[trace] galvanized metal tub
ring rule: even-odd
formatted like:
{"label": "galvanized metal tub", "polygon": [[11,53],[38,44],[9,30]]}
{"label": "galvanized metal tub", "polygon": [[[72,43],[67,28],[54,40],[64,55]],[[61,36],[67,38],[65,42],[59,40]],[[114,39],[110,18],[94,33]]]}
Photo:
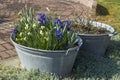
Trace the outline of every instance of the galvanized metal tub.
{"label": "galvanized metal tub", "polygon": [[11,40],[13,43],[17,52],[21,62],[24,67],[28,70],[33,69],[37,69],[41,72],[45,72],[54,73],[61,76],[65,76],[69,74],[70,74],[71,71],[75,60],[80,46],[82,45],[82,40],[83,39],[79,38],[79,45],[75,47],[71,48],[70,48],[67,50],[44,50],[32,48],[26,47],[16,43],[16,42],[12,40],[12,37]]}

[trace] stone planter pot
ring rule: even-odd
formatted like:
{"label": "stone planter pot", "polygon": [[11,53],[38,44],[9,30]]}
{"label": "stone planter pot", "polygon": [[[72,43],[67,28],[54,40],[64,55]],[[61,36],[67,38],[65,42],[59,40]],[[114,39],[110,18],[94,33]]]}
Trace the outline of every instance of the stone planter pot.
{"label": "stone planter pot", "polygon": [[117,34],[116,33],[114,30],[114,28],[109,25],[103,23],[92,21],[94,22],[90,23],[96,27],[101,27],[105,28],[109,31],[111,32],[108,34],[80,34],[78,35],[82,38],[83,42],[83,45],[81,46],[81,50],[85,51],[86,53],[91,54],[97,56],[103,56],[105,53],[109,43],[111,37]]}
{"label": "stone planter pot", "polygon": [[61,76],[65,76],[69,74],[71,71],[75,60],[80,46],[82,45],[82,41],[80,38],[79,44],[80,45],[72,48],[67,49],[69,50],[44,50],[32,48],[26,47],[16,43],[16,42],[12,40],[12,37],[11,40],[12,41],[14,45],[18,55],[23,66],[28,70],[33,69],[37,69],[41,72],[45,72],[54,73]]}

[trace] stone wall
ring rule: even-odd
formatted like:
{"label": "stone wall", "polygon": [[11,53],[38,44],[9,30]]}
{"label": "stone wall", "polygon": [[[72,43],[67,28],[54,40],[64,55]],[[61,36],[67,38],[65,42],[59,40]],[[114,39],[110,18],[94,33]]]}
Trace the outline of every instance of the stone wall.
{"label": "stone wall", "polygon": [[78,2],[90,8],[90,10],[91,14],[96,15],[97,2],[96,0],[68,0],[71,1]]}

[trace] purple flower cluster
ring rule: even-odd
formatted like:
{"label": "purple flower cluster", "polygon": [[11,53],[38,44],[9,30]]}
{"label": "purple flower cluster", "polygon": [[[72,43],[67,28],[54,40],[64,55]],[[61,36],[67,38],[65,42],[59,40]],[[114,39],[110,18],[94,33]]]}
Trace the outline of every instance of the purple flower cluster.
{"label": "purple flower cluster", "polygon": [[61,41],[63,36],[64,36],[60,29],[57,29],[55,33],[56,36],[58,36],[58,40]]}
{"label": "purple flower cluster", "polygon": [[[58,18],[56,18],[54,22],[53,27],[57,27],[57,28],[55,32],[55,36],[57,36],[59,41],[61,41],[64,35],[64,33],[62,32],[62,28],[63,30],[66,26],[67,27],[66,30],[68,33],[71,29],[71,21],[68,20],[62,21]],[[44,25],[48,22],[46,22],[47,20],[49,23],[49,19],[45,14],[41,13],[42,14],[39,14],[38,20],[40,23],[40,25]],[[51,18],[50,20],[52,20]]]}
{"label": "purple flower cluster", "polygon": [[61,31],[61,29],[63,29],[66,25],[67,27],[67,31],[70,31],[71,29],[71,21],[65,20],[66,21],[62,21],[59,19],[57,17],[54,23],[55,28],[57,26],[61,26],[58,28],[57,29],[55,33],[56,36],[58,36],[58,40],[61,41],[64,35]]}
{"label": "purple flower cluster", "polygon": [[70,31],[71,29],[71,27],[72,21],[66,20],[62,22],[63,24],[63,26],[67,26],[67,31]]}
{"label": "purple flower cluster", "polygon": [[57,17],[54,23],[54,26],[56,26],[60,25],[61,28],[64,28],[62,21],[58,18]]}
{"label": "purple flower cluster", "polygon": [[14,29],[12,33],[12,36],[15,37],[19,31],[15,28]]}
{"label": "purple flower cluster", "polygon": [[40,23],[42,26],[46,24],[45,23],[47,20],[47,16],[45,14],[41,13],[40,15],[39,13],[38,21],[40,21]]}
{"label": "purple flower cluster", "polygon": [[67,31],[70,31],[71,29],[71,22],[73,22],[68,20],[62,21],[58,18],[57,17],[54,23],[54,26],[60,26],[60,28],[65,28],[63,27],[68,26]]}

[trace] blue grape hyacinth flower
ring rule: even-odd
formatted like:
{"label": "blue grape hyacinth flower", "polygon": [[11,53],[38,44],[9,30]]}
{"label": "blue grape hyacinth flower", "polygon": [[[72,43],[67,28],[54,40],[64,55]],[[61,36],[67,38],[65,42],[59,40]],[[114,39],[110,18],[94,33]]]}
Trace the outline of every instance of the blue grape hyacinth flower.
{"label": "blue grape hyacinth flower", "polygon": [[58,18],[57,17],[54,23],[54,26],[58,26],[59,24],[60,28],[64,28],[62,21]]}
{"label": "blue grape hyacinth flower", "polygon": [[56,36],[60,36],[61,32],[60,28],[59,30],[58,28],[55,33]]}
{"label": "blue grape hyacinth flower", "polygon": [[45,25],[46,19],[47,21],[47,16],[45,14],[41,13],[40,15],[39,13],[38,22],[39,20],[41,25]]}
{"label": "blue grape hyacinth flower", "polygon": [[14,29],[12,33],[12,36],[15,37],[19,31],[15,28]]}
{"label": "blue grape hyacinth flower", "polygon": [[70,31],[71,29],[71,21],[67,20],[65,20],[64,22],[63,20],[63,25],[66,26],[67,26],[67,31]]}
{"label": "blue grape hyacinth flower", "polygon": [[69,25],[67,29],[67,31],[70,31],[71,29],[71,25]]}
{"label": "blue grape hyacinth flower", "polygon": [[46,15],[42,13],[40,15],[39,13],[38,21],[45,20]]}
{"label": "blue grape hyacinth flower", "polygon": [[69,22],[68,20],[64,20],[66,21],[62,21],[63,25],[63,26],[67,26]]}
{"label": "blue grape hyacinth flower", "polygon": [[63,34],[60,29],[57,29],[55,33],[56,36],[58,36],[58,40],[61,41],[63,37]]}
{"label": "blue grape hyacinth flower", "polygon": [[54,21],[54,26],[57,26],[60,21],[60,19],[56,18],[55,23]]}
{"label": "blue grape hyacinth flower", "polygon": [[58,37],[58,40],[61,41],[62,40],[64,35],[63,34],[62,32]]}

